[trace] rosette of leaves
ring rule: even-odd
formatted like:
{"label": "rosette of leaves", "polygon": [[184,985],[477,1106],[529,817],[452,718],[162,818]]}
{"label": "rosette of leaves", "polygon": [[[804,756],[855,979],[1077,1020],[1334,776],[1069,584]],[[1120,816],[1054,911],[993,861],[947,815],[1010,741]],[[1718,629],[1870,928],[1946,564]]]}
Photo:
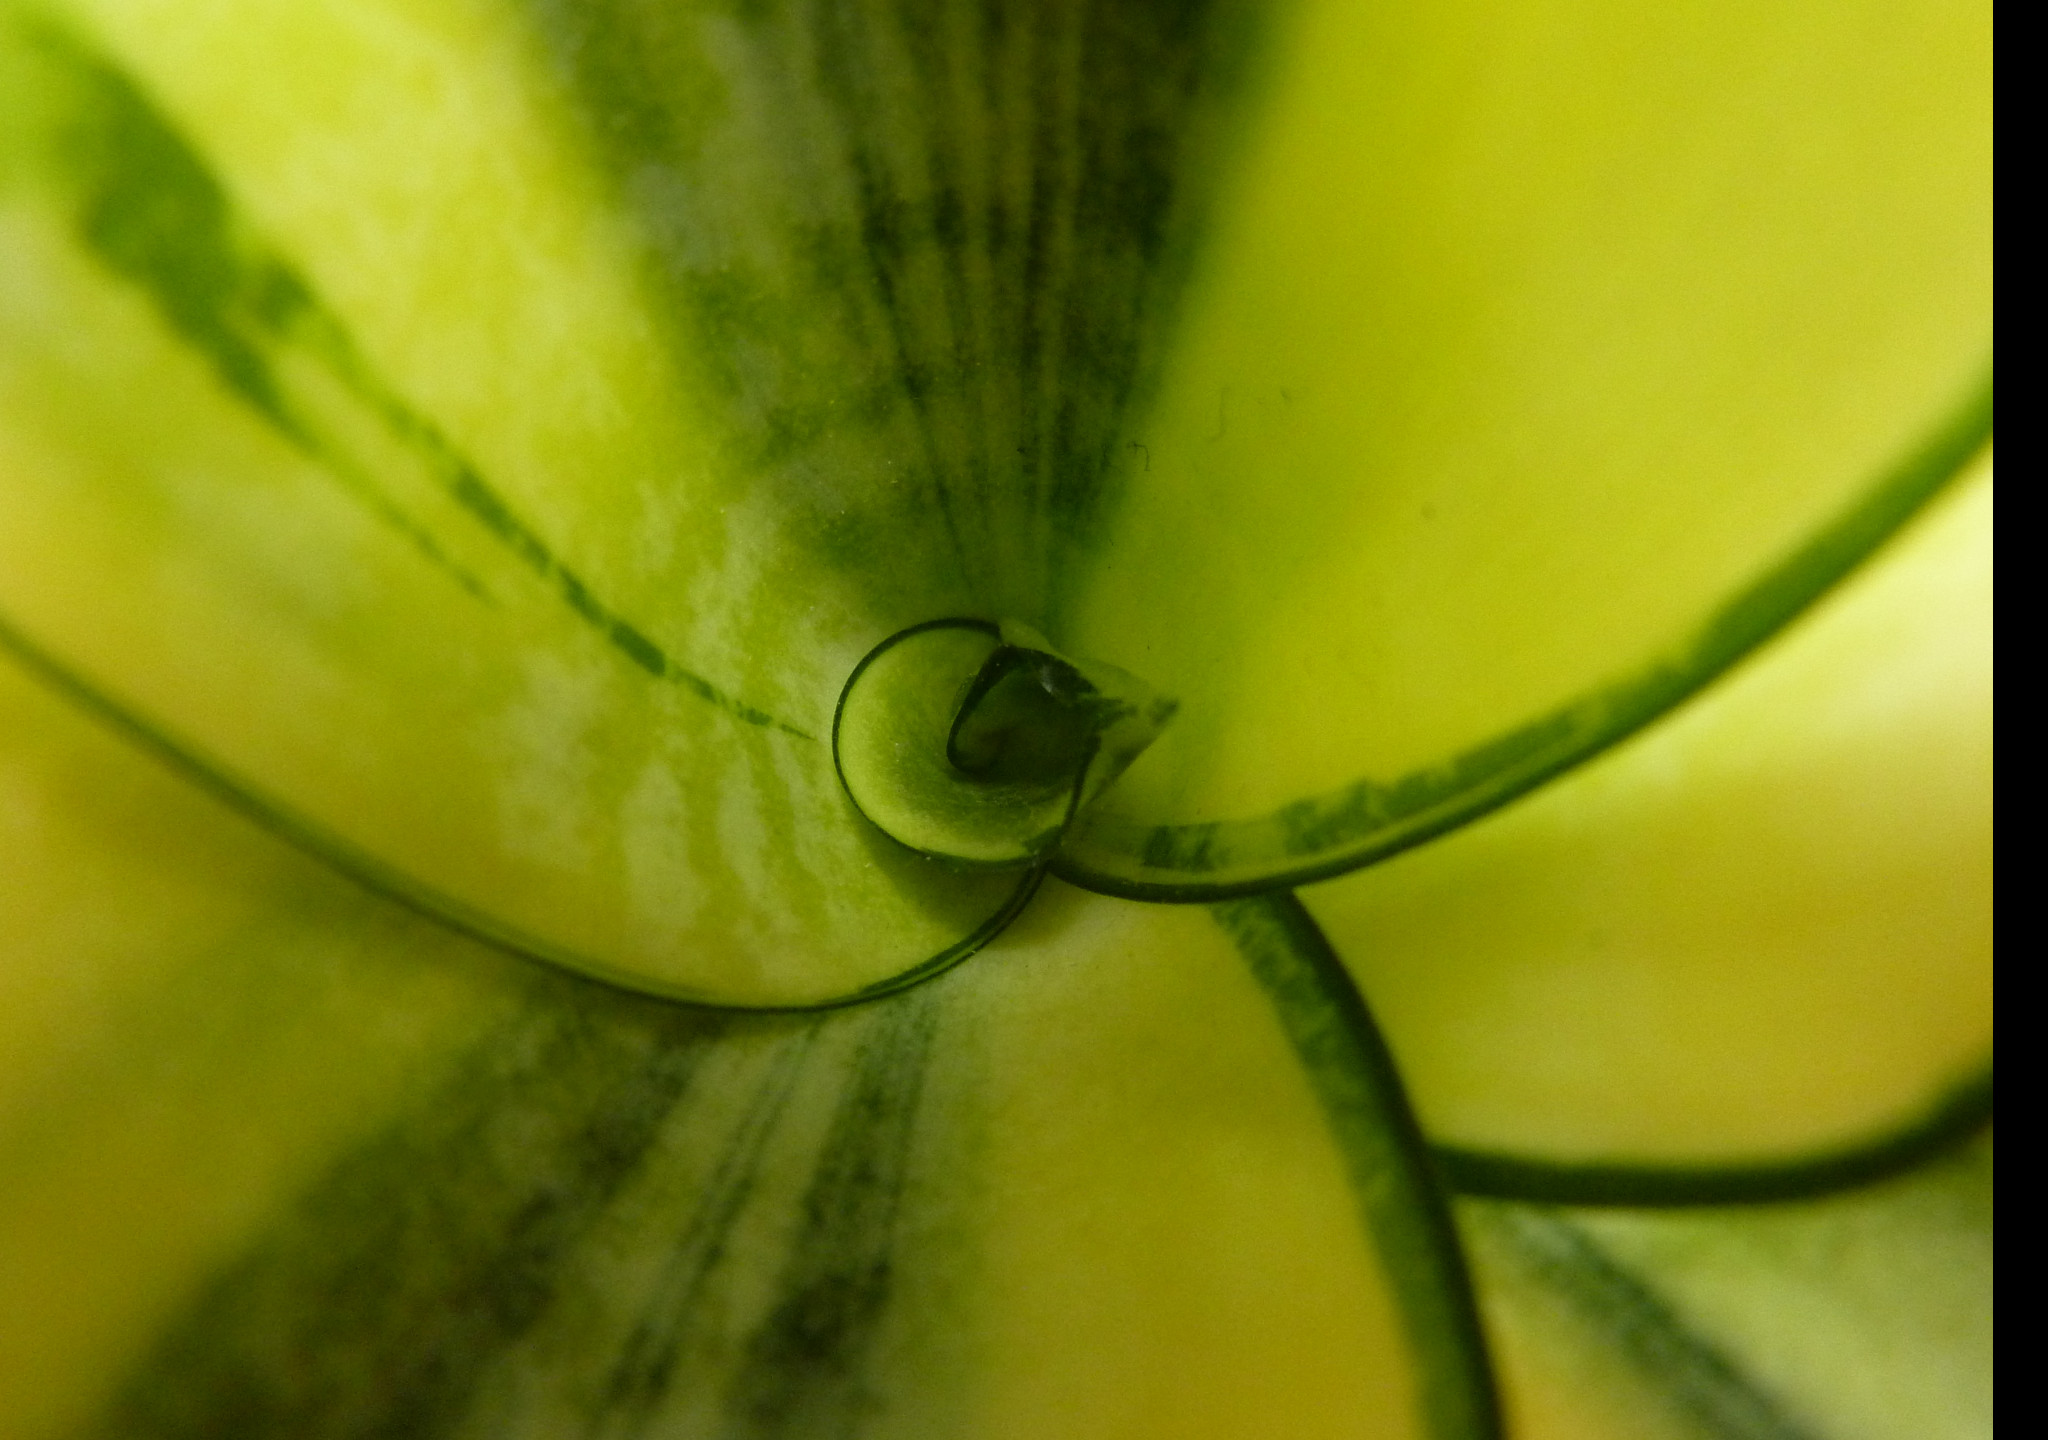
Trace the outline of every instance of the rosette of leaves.
{"label": "rosette of leaves", "polygon": [[0,1430],[25,1436],[672,1436],[1967,1435],[1989,1433],[1989,15],[1980,7],[1460,5],[455,0],[8,4],[0,25]]}

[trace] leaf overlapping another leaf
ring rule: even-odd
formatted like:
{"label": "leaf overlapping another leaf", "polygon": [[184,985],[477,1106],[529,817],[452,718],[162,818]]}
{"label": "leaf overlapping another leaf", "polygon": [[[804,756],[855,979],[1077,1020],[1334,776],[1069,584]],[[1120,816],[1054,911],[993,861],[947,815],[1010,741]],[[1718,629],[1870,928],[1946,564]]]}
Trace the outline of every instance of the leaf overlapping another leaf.
{"label": "leaf overlapping another leaf", "polygon": [[[1973,7],[1412,5],[703,3],[79,3],[0,6],[0,1050],[0,1407],[20,1434],[1492,1434],[1492,1347],[1525,1433],[1824,1435],[1911,1415],[1982,1427],[1988,1169],[1946,1155],[1989,1111],[1989,17]],[[886,638],[943,615],[1027,627],[1033,654],[1091,656],[1180,702],[1160,742],[1006,869],[968,871],[896,845],[848,803],[827,740],[845,677]],[[1781,1211],[1699,1207],[1821,1193],[1916,1166],[1888,1188]],[[1909,1252],[1952,1258],[1940,1284],[1883,1283]],[[1493,1196],[1451,1229],[1446,1180]]]}

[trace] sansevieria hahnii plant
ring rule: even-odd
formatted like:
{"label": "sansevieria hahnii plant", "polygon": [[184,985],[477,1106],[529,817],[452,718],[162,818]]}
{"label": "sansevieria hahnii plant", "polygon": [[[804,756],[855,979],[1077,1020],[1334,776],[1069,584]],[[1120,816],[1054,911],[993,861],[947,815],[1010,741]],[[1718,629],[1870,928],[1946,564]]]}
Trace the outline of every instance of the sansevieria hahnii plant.
{"label": "sansevieria hahnii plant", "polygon": [[1990,182],[1988,6],[1389,0],[0,0],[0,1436],[949,1437],[1963,1437],[1989,1434]]}

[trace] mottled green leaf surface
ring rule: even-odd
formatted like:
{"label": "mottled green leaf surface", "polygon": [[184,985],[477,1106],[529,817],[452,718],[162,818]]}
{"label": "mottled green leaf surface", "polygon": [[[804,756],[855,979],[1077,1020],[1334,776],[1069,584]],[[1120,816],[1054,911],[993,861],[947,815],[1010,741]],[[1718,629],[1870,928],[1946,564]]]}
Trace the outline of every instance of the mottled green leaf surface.
{"label": "mottled green leaf surface", "polygon": [[218,804],[10,665],[0,675],[1,917],[11,940],[0,1017],[8,1061],[0,1079],[0,1403],[9,1436],[1016,1436],[1237,1436],[1280,1419],[1299,1436],[1377,1433],[1455,1440],[1485,1437],[1485,1369],[1459,1308],[1461,1264],[1400,1095],[1319,1012],[1348,981],[1250,912],[1225,929],[1206,909],[1129,906],[1055,887],[975,964],[887,1002],[813,1015],[743,1016],[633,995],[497,953],[367,893]]}
{"label": "mottled green leaf surface", "polygon": [[297,835],[415,902],[520,949],[679,996],[758,1005],[831,1001],[957,960],[1001,923],[1031,883],[1015,874],[963,878],[876,836],[842,795],[826,741],[834,700],[858,657],[902,626],[952,613],[1043,621],[1055,558],[1097,506],[1097,472],[1179,262],[1238,49],[1228,9],[938,11],[933,22],[809,6],[545,9],[453,3],[429,6],[7,8],[6,331],[2,610],[25,642]]}
{"label": "mottled green leaf surface", "polygon": [[[1954,1150],[1989,1113],[1989,12],[1981,6],[1494,4],[617,0],[0,0],[0,1434],[11,1436],[1405,1436],[1489,1440],[1500,1412],[1526,1437],[1982,1435],[1988,1424],[1989,1149]],[[862,774],[934,776],[959,826],[895,780],[887,835],[854,806],[834,755],[835,708],[864,655],[947,617],[1046,670],[1016,694],[974,667],[875,713]],[[1038,787],[992,828],[974,770]]]}
{"label": "mottled green leaf surface", "polygon": [[427,907],[520,948],[677,995],[752,1004],[815,1003],[891,985],[971,951],[1024,897],[1017,877],[963,878],[876,840],[842,797],[820,739],[843,677],[882,636],[949,614],[1022,621],[1181,700],[1176,724],[1062,843],[1061,874],[1119,892],[1199,899],[1363,864],[1501,802],[1681,700],[1850,566],[1967,457],[1989,426],[1985,20],[1973,9],[1521,13],[1306,5],[1252,21],[1234,5],[1108,7],[512,6],[453,1],[428,7],[9,7],[7,615],[28,641],[303,837]]}

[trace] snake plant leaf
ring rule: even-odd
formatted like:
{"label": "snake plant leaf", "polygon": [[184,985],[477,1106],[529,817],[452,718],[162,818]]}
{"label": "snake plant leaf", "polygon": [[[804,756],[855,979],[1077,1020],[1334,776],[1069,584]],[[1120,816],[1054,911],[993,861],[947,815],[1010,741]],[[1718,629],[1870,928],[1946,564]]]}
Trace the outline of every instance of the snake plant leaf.
{"label": "snake plant leaf", "polygon": [[10,1437],[164,1437],[794,1435],[1156,1436],[1351,1435],[1364,1415],[1386,1436],[1484,1440],[1488,1398],[1450,1225],[1412,1125],[1343,1035],[1319,1033],[1340,971],[1297,909],[1134,906],[1055,887],[977,962],[882,1003],[811,1014],[746,1015],[635,995],[502,954],[355,885],[195,789],[10,661],[0,668],[0,909],[10,960],[0,971],[0,1405]]}
{"label": "snake plant leaf", "polygon": [[[85,7],[70,17],[10,4],[0,21],[6,131],[0,606],[12,634],[273,822],[389,890],[518,949],[673,995],[748,1004],[804,1004],[869,992],[964,956],[1029,896],[1029,872],[963,876],[879,837],[845,800],[831,763],[828,728],[838,688],[862,652],[908,616],[978,607],[946,588],[955,566],[902,518],[917,508],[873,473],[902,442],[902,407],[826,425],[841,389],[813,394],[832,452],[783,454],[704,365],[748,366],[747,355],[683,346],[662,326],[642,233],[591,158],[572,98],[516,7]],[[834,376],[844,356],[799,354],[808,329],[790,316],[782,361]],[[865,485],[884,514],[830,521]],[[874,546],[879,525],[890,541],[865,567],[820,551]]]}
{"label": "snake plant leaf", "polygon": [[1796,1205],[1648,1212],[1469,1203],[1463,1210],[1517,1435],[1533,1440],[1783,1440],[1854,1435],[1879,1440],[1974,1440],[1993,1432],[1991,1142],[1987,1131],[1979,1140],[1886,1185]]}
{"label": "snake plant leaf", "polygon": [[[900,985],[969,953],[1029,899],[1031,872],[962,874],[878,836],[841,794],[823,736],[837,684],[884,637],[949,614],[1021,623],[1176,700],[1179,719],[1061,844],[1060,872],[1097,888],[1191,899],[1352,867],[1487,807],[1643,722],[1770,631],[1942,479],[1988,424],[1983,17],[1932,5],[1871,21],[1826,10],[1500,16],[1311,5],[1253,23],[1236,7],[1033,10],[1031,22],[640,5],[171,8],[82,4],[64,20],[17,0],[8,11],[6,613],[9,635],[282,828],[383,887],[504,944],[666,993],[741,1004],[816,1004]],[[1481,47],[1474,25],[1529,29]]]}
{"label": "snake plant leaf", "polygon": [[[271,821],[386,889],[513,947],[670,994],[748,1004],[803,1004],[872,993],[960,958],[1004,922],[1036,884],[1030,872],[962,876],[877,836],[841,794],[825,735],[840,683],[879,637],[939,612],[1030,611],[984,541],[961,541],[947,496],[958,444],[906,476],[903,459],[962,431],[952,342],[927,334],[930,248],[907,277],[870,273],[886,243],[862,218],[882,154],[931,118],[920,102],[847,133],[848,84],[924,101],[972,57],[949,54],[935,78],[902,54],[854,55],[821,34],[791,51],[772,16],[734,49],[717,6],[669,15],[628,5],[564,16],[459,4],[217,9],[8,6],[5,610],[14,639]],[[648,95],[699,108],[697,128],[631,110]],[[1014,43],[1068,46],[1077,11]],[[976,225],[1017,179],[982,173]],[[1004,545],[1029,528],[990,522]]]}
{"label": "snake plant leaf", "polygon": [[1315,0],[1276,47],[1270,100],[1252,124],[1163,355],[1154,399],[1122,431],[1121,499],[1055,639],[1124,666],[1182,702],[1179,719],[1065,842],[1060,874],[1118,894],[1195,899],[1331,874],[1403,848],[1519,793],[1681,699],[1832,581],[1975,450],[1987,431],[1991,330],[1990,9],[1933,0],[1875,10],[1829,3],[1492,5]]}
{"label": "snake plant leaf", "polygon": [[1852,580],[1677,715],[1511,808],[1427,848],[1305,891],[1303,896],[1377,1007],[1430,1132],[1442,1144],[1547,1162],[1624,1167],[1818,1163],[1917,1124],[1987,1078],[1992,1046],[1992,484],[1988,454],[1967,482],[1946,494]]}
{"label": "snake plant leaf", "polygon": [[[1678,1201],[1871,1171],[1973,1104],[1989,1045],[1984,917],[1987,482],[1960,486],[1895,552],[1677,719],[1435,850],[1289,895],[1459,825],[1622,739],[1756,648],[1955,476],[1988,432],[1988,15],[1920,0],[1873,15],[1825,6],[1179,4],[451,0],[0,0],[0,1257],[0,1388],[0,1416],[25,1435],[1217,1435],[1496,1436],[1486,1344],[1441,1180],[1503,1195]],[[1801,1229],[1502,1207],[1467,1210],[1526,1419],[1532,1366],[1586,1329],[1623,1363],[1558,1404],[1662,1425],[1714,1384],[1714,1425],[1853,1426],[1883,1404],[1851,1383],[1875,1344],[1899,1342],[1935,1368],[1895,1387],[1920,1414],[1979,1373],[1921,1323],[1980,1300],[1878,1273],[1940,1228],[1927,1218]],[[883,724],[852,758],[881,815],[921,773],[952,810],[863,819],[836,740],[862,666],[946,630],[964,704],[881,690],[946,747],[900,767]],[[977,766],[1026,798],[991,818],[959,792]]]}

